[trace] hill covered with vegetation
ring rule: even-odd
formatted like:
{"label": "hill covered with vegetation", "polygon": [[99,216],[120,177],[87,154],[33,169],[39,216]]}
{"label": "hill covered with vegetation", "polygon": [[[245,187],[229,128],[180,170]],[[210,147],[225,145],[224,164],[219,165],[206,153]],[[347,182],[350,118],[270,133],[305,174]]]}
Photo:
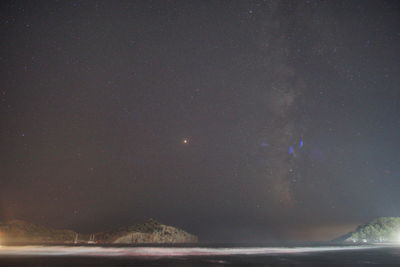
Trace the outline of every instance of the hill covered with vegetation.
{"label": "hill covered with vegetation", "polygon": [[77,234],[77,233],[71,230],[65,230],[55,229],[38,225],[24,221],[20,220],[12,220],[5,222],[0,222],[0,239],[2,243],[73,243]]}
{"label": "hill covered with vegetation", "polygon": [[381,217],[372,221],[357,227],[356,230],[336,239],[335,241],[354,242],[382,243],[387,242],[400,242],[400,217]]}
{"label": "hill covered with vegetation", "polygon": [[94,234],[94,238],[96,242],[101,243],[135,244],[136,243],[195,243],[199,240],[197,237],[182,230],[174,227],[165,225],[158,222],[152,219],[151,219],[146,222],[141,224],[136,224],[132,226],[120,228],[119,230],[105,232]]}
{"label": "hill covered with vegetation", "polygon": [[6,244],[17,243],[44,243],[48,244],[53,243],[88,243],[109,244],[113,243],[124,244],[147,243],[193,243],[197,242],[197,237],[182,230],[168,225],[161,224],[154,220],[150,220],[144,223],[109,231],[90,234],[80,234],[71,230],[62,230],[50,228],[19,220],[12,220],[5,222],[0,222],[0,243]]}

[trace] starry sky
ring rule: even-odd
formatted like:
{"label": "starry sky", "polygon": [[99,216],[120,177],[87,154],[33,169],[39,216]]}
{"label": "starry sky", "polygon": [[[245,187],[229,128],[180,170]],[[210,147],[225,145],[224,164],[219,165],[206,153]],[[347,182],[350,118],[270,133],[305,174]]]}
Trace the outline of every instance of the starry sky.
{"label": "starry sky", "polygon": [[400,216],[400,5],[397,1],[80,1],[0,1],[0,219],[17,218],[49,226],[87,232],[107,230],[153,218],[196,234],[205,242],[257,242],[283,240],[328,240],[378,216]]}

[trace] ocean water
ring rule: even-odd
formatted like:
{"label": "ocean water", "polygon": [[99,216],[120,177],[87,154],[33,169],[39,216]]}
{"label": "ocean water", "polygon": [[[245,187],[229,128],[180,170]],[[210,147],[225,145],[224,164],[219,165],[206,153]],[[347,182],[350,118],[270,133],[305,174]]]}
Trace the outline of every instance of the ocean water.
{"label": "ocean water", "polygon": [[165,266],[185,266],[189,267],[200,266],[261,266],[265,267],[278,266],[400,266],[400,246],[388,245],[338,246],[329,245],[311,246],[305,245],[301,246],[224,246],[193,246],[175,247],[145,246],[119,247],[109,246],[105,247],[95,246],[6,246],[0,247],[0,266],[32,266],[36,267],[57,266]]}

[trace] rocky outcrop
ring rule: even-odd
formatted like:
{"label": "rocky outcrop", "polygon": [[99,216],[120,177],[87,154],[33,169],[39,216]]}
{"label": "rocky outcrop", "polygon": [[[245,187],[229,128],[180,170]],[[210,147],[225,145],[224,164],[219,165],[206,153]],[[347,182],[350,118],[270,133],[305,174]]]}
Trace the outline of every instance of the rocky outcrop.
{"label": "rocky outcrop", "polygon": [[30,223],[20,220],[13,220],[9,221],[0,223],[0,239],[2,243],[73,243],[77,235],[77,233],[71,230],[61,230],[49,228]]}
{"label": "rocky outcrop", "polygon": [[161,224],[153,220],[149,220],[149,221],[143,224],[138,224],[133,226],[120,229],[117,231],[110,232],[106,232],[95,234],[95,242],[100,243],[129,244],[142,243],[194,243],[198,242],[198,238],[194,235],[188,233],[180,229],[174,227]]}

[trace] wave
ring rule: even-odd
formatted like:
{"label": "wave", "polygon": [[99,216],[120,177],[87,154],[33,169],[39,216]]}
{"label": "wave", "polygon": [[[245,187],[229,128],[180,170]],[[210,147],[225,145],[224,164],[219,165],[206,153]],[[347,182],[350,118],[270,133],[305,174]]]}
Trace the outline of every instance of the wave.
{"label": "wave", "polygon": [[195,247],[185,248],[163,247],[98,247],[76,246],[4,246],[0,248],[0,256],[10,256],[14,255],[23,256],[92,256],[115,257],[119,256],[132,257],[174,257],[197,256],[221,256],[244,255],[261,255],[284,254],[309,253],[350,250],[374,249],[383,246],[341,246],[319,247],[295,247],[291,248],[279,247],[267,247],[217,248]]}

